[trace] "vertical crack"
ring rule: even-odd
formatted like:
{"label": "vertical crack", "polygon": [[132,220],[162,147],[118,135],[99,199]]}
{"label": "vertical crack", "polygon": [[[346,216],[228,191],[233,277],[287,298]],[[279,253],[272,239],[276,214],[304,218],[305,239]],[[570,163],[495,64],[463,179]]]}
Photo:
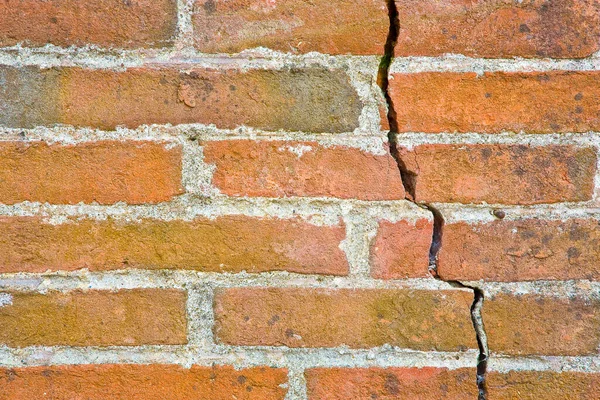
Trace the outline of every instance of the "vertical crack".
{"label": "vertical crack", "polygon": [[[436,279],[444,281],[438,274],[438,255],[442,246],[443,229],[445,221],[441,212],[432,204],[416,202],[416,184],[417,174],[407,168],[405,163],[400,154],[397,137],[399,131],[397,116],[393,102],[389,92],[389,74],[400,30],[399,14],[395,0],[386,0],[390,22],[388,36],[384,48],[384,54],[380,62],[377,79],[378,84],[382,91],[387,104],[387,117],[390,129],[388,134],[389,150],[398,167],[406,194],[405,199],[431,212],[434,220],[432,242],[429,253],[429,272]],[[475,332],[479,351],[477,362],[476,380],[478,391],[478,400],[487,400],[486,376],[489,353],[486,334],[483,322],[482,311],[484,300],[484,292],[479,288],[471,286],[452,280],[446,280],[447,283],[454,287],[473,290],[474,299],[470,309],[471,318]]]}

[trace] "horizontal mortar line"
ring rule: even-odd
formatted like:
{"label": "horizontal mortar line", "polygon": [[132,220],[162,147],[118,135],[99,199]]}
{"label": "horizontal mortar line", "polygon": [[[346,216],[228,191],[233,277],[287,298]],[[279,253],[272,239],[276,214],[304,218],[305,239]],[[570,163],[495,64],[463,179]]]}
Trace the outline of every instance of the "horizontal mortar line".
{"label": "horizontal mortar line", "polygon": [[[268,288],[339,289],[382,289],[448,291],[472,291],[466,288],[458,288],[446,282],[430,278],[418,278],[399,280],[382,280],[361,276],[305,275],[281,271],[257,273],[237,273],[203,272],[188,270],[156,270],[128,269],[102,272],[91,272],[84,270],[69,272],[64,271],[48,273],[8,273],[0,274],[0,290],[5,291],[26,292],[30,291],[43,292],[50,290],[64,291],[81,290],[119,290],[152,288],[194,290],[200,288],[208,289],[249,287],[258,288]],[[486,294],[486,298],[491,298],[500,293],[508,293],[516,295],[529,294],[537,294],[549,297],[566,298],[577,296],[592,298],[600,298],[600,282],[585,280],[540,280],[536,281],[502,282],[468,281],[462,282],[467,285],[481,288]]]}
{"label": "horizontal mortar line", "polygon": [[[9,205],[0,203],[0,216],[10,217],[29,216],[38,216],[53,224],[63,223],[70,218],[83,218],[102,221],[109,217],[117,220],[132,221],[147,219],[167,221],[191,221],[198,217],[204,217],[212,219],[225,216],[274,217],[285,219],[303,218],[306,222],[319,226],[331,226],[339,224],[341,218],[348,223],[361,216],[389,220],[416,220],[430,217],[429,213],[406,200],[382,201],[308,197],[271,198],[259,197],[238,197],[220,196],[206,197],[189,193],[179,196],[170,202],[137,205],[122,203],[109,205],[87,204],[52,204],[27,201]],[[506,212],[505,220],[518,220],[537,217],[543,217],[549,220],[564,220],[570,218],[600,218],[600,204],[593,200],[585,202],[553,203],[528,205],[494,204],[430,203],[443,211],[447,222],[467,221],[482,222],[497,220],[492,214],[493,210],[500,208]]]}
{"label": "horizontal mortar line", "polygon": [[491,144],[489,145],[502,144],[529,145],[533,146],[556,145],[600,146],[600,132],[596,131],[590,131],[586,132],[578,133],[573,132],[567,133],[556,133],[546,134],[505,132],[499,133],[480,133],[474,132],[458,133],[446,132],[442,133],[412,132],[399,133],[395,134],[399,146],[407,147],[411,148],[419,145],[434,144]]}
{"label": "horizontal mortar line", "polygon": [[[161,125],[143,125],[137,128],[119,127],[111,131],[82,127],[60,125],[52,127],[20,128],[0,127],[0,141],[26,141],[37,140],[68,144],[113,140],[123,140],[144,141],[148,140],[172,142],[215,141],[240,140],[271,141],[313,141],[325,144],[364,148],[375,147],[377,154],[384,154],[383,144],[387,142],[387,131],[374,132],[314,133],[283,131],[267,131],[245,126],[233,129],[223,129],[210,125],[195,123],[197,124]],[[572,132],[566,133],[542,134],[505,132],[499,133],[482,133],[474,132],[458,133],[446,132],[442,133],[408,132],[395,134],[401,146],[411,147],[422,144],[528,144],[535,145],[558,144],[600,145],[600,131],[589,131],[580,133]]]}
{"label": "horizontal mortar line", "polygon": [[281,271],[257,273],[245,273],[201,272],[189,270],[172,270],[162,269],[156,270],[129,269],[103,272],[91,272],[83,270],[68,272],[64,271],[48,273],[8,273],[0,274],[0,291],[31,291],[44,292],[50,290],[68,291],[77,290],[117,290],[155,288],[164,289],[227,288],[250,287],[261,288],[265,287],[274,288],[335,289],[378,289],[470,291],[469,289],[456,288],[445,282],[430,278],[419,278],[387,281],[358,276],[305,275]]}
{"label": "horizontal mortar line", "polygon": [[477,73],[490,72],[543,72],[556,70],[573,71],[594,71],[600,69],[600,58],[597,53],[592,56],[584,59],[551,59],[499,58],[477,58],[458,55],[447,55],[436,57],[398,57],[393,60],[389,73],[449,72],[473,72]]}
{"label": "horizontal mortar line", "polygon": [[16,348],[0,347],[0,366],[7,367],[52,365],[72,365],[118,363],[141,364],[155,363],[166,364],[177,364],[185,366],[198,365],[211,366],[215,364],[233,365],[238,368],[266,365],[277,367],[287,367],[302,364],[304,368],[325,367],[440,367],[452,369],[472,367],[476,351],[472,350],[461,352],[430,352],[396,348],[389,346],[367,349],[350,349],[345,347],[333,348],[308,348],[298,349],[283,347],[239,347],[215,345],[213,350],[195,346],[143,346],[102,348],[96,347],[36,347]]}
{"label": "horizontal mortar line", "polygon": [[[492,299],[499,294],[512,294],[517,296],[530,294],[559,299],[567,299],[575,297],[598,300],[600,299],[600,281],[580,280],[545,280],[529,281],[507,282],[471,281],[460,281],[466,285],[479,288],[485,292],[485,300]],[[485,312],[485,301],[483,311]]]}
{"label": "horizontal mortar line", "polygon": [[387,141],[387,133],[380,131],[371,133],[361,132],[331,133],[310,133],[286,131],[266,131],[244,126],[233,129],[219,129],[213,125],[199,124],[159,125],[143,125],[137,128],[118,127],[112,131],[108,131],[90,128],[60,125],[52,127],[16,128],[0,127],[0,142],[11,141],[27,142],[34,141],[42,141],[61,144],[73,144],[106,141],[124,140],[133,141],[150,141],[193,144],[204,141],[250,140],[257,141],[289,141],[316,142],[325,146],[340,146],[363,149],[372,153],[380,155],[387,154],[384,145]]}
{"label": "horizontal mortar line", "polygon": [[577,372],[583,372],[600,373],[600,356],[596,355],[582,356],[546,356],[542,355],[530,356],[512,356],[497,354],[493,354],[489,361],[488,368],[488,373],[493,371],[503,373],[511,371],[541,371],[564,372],[568,371]]}
{"label": "horizontal mortar line", "polygon": [[121,70],[125,68],[156,64],[187,64],[191,67],[218,67],[223,69],[232,68],[271,68],[280,69],[294,65],[307,67],[318,66],[336,68],[345,67],[352,63],[359,70],[376,73],[381,56],[375,55],[368,56],[360,55],[331,55],[319,53],[296,54],[284,53],[262,48],[250,49],[243,52],[233,54],[221,53],[202,53],[192,48],[138,49],[131,50],[119,49],[101,49],[93,46],[62,48],[51,45],[40,48],[16,47],[0,48],[0,64],[18,66],[40,66],[45,68],[63,66],[78,66],[95,69],[112,69]]}
{"label": "horizontal mortar line", "polygon": [[446,224],[450,224],[460,222],[465,222],[474,224],[498,221],[497,217],[493,215],[493,211],[500,209],[505,212],[504,221],[521,221],[529,219],[540,219],[552,221],[562,221],[579,218],[586,219],[600,219],[600,205],[593,203],[584,206],[580,203],[562,203],[524,206],[510,205],[494,205],[490,204],[480,205],[467,205],[456,203],[432,203],[436,209],[440,210],[444,217]]}
{"label": "horizontal mortar line", "polygon": [[[369,69],[377,68],[381,55],[332,55],[314,52],[303,54],[294,54],[257,47],[238,53],[203,53],[189,47],[182,49],[173,48],[155,49],[104,49],[94,46],[65,48],[51,45],[36,48],[15,46],[0,48],[0,63],[10,65],[39,65],[45,67],[75,65],[103,68],[117,69],[154,63],[192,63],[202,65],[223,67],[241,65],[267,66],[294,63],[313,63],[327,65],[342,65],[352,62],[371,64]],[[589,70],[600,70],[600,59],[597,54],[583,59],[566,59],[486,58],[469,57],[458,54],[448,54],[440,56],[418,56],[396,57],[390,68],[390,73],[403,73],[444,71],[463,72],[510,71]]]}
{"label": "horizontal mortar line", "polygon": [[285,219],[303,218],[309,223],[326,226],[339,225],[340,218],[365,215],[372,217],[390,218],[400,216],[410,219],[427,218],[427,213],[406,200],[380,201],[373,201],[316,197],[295,197],[281,198],[216,196],[206,197],[189,193],[177,197],[169,202],[139,205],[120,203],[109,205],[87,204],[62,205],[26,201],[10,205],[0,204],[0,216],[42,216],[51,223],[65,222],[67,218],[88,217],[92,219],[103,220],[109,217],[126,220],[154,219],[168,221],[186,220],[190,221],[197,217],[204,217],[212,219],[223,216],[241,215],[251,217],[278,217]]}

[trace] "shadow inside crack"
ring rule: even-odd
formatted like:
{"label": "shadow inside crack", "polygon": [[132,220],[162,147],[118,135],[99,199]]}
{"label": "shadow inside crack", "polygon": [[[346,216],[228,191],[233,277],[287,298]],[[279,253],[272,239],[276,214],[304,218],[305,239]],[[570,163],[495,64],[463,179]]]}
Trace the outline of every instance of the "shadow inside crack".
{"label": "shadow inside crack", "polygon": [[389,126],[388,139],[390,152],[398,167],[406,194],[405,199],[420,207],[429,210],[432,214],[434,222],[431,246],[429,252],[429,272],[434,278],[445,282],[454,287],[473,290],[474,299],[470,309],[471,318],[476,335],[479,352],[477,363],[476,381],[478,390],[478,400],[487,400],[486,376],[489,353],[482,315],[482,309],[484,301],[484,292],[479,288],[466,285],[458,281],[445,281],[438,275],[438,256],[443,244],[443,230],[445,221],[441,212],[433,205],[426,203],[420,203],[416,201],[416,187],[417,173],[408,169],[400,153],[397,138],[398,130],[398,122],[394,104],[389,92],[389,75],[401,26],[398,9],[394,0],[387,0],[387,4],[390,23],[388,35],[384,48],[384,54],[380,62],[377,79],[378,84],[382,91],[388,108],[387,117]]}

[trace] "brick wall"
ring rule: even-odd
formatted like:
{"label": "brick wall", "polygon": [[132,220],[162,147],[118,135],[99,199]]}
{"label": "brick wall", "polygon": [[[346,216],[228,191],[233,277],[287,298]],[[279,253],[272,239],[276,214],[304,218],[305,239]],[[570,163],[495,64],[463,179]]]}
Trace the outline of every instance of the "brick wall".
{"label": "brick wall", "polygon": [[374,399],[596,399],[600,390],[600,133],[600,3],[595,0],[462,1],[412,0],[89,0],[6,0],[0,3],[0,399]]}

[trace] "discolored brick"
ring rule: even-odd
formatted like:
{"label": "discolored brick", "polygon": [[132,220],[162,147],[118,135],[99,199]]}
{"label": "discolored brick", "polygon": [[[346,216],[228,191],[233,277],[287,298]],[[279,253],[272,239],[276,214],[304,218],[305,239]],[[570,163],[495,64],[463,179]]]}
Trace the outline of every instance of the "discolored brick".
{"label": "discolored brick", "polygon": [[75,270],[85,268],[92,270],[111,270],[129,268],[158,269],[188,269],[211,272],[259,272],[283,270],[292,272],[343,275],[348,273],[348,264],[340,245],[345,236],[345,228],[342,224],[334,226],[317,226],[297,219],[258,218],[239,216],[226,216],[213,219],[199,217],[192,221],[144,219],[136,222],[119,221],[112,219],[101,221],[86,219],[72,219],[60,224],[50,224],[37,217],[0,217],[0,272],[42,272],[48,270]]}
{"label": "discolored brick", "polygon": [[57,292],[39,293],[25,292],[3,293],[3,302],[0,306],[0,343],[12,347],[39,346],[132,346],[150,344],[187,344],[187,327],[185,306],[186,296],[184,291],[168,289],[137,289],[112,292],[107,290],[75,291],[63,293]]}
{"label": "discolored brick", "polygon": [[473,298],[472,293],[465,291],[443,291],[376,289],[355,289],[251,288],[234,288],[230,289],[218,289],[215,294],[214,309],[216,324],[214,331],[218,341],[225,344],[248,346],[329,347],[346,345],[352,348],[369,348],[388,344],[399,347],[427,351],[459,351],[476,347],[469,311]]}

